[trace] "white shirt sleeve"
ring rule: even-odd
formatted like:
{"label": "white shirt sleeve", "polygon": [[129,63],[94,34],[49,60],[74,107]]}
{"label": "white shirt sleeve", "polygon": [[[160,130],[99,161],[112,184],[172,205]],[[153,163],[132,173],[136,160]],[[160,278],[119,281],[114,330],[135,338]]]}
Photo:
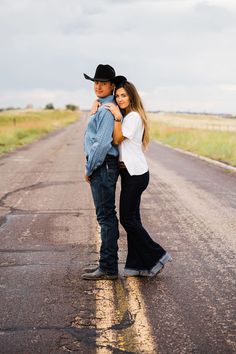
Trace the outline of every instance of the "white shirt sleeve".
{"label": "white shirt sleeve", "polygon": [[126,116],[122,124],[122,132],[123,136],[131,140],[134,138],[137,128],[141,127],[140,126],[140,117],[138,113],[133,111]]}

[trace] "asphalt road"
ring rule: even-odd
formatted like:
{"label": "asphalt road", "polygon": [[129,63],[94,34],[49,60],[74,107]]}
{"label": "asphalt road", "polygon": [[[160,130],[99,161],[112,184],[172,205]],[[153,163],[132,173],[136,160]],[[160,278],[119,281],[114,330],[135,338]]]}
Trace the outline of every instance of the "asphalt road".
{"label": "asphalt road", "polygon": [[[167,265],[162,273],[154,278],[122,278],[126,252],[126,238],[122,228],[119,242],[120,276],[117,281],[102,281],[92,282],[81,280],[80,276],[84,265],[97,263],[99,247],[99,231],[97,227],[89,186],[83,181],[84,159],[82,146],[86,115],[84,114],[80,121],[29,146],[0,158],[0,353],[8,354],[65,353],[181,353],[223,354],[236,352],[235,331],[235,263],[236,237],[236,173],[221,168],[153,142],[147,154],[151,176],[150,184],[143,196],[142,207],[143,222],[153,238],[161,244],[172,254],[173,262]],[[119,182],[116,201],[118,206]]]}

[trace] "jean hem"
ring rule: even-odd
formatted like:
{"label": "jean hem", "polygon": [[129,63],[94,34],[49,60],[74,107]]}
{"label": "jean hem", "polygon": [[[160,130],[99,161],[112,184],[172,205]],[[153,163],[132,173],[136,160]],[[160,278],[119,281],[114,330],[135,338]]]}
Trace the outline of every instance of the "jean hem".
{"label": "jean hem", "polygon": [[107,275],[118,275],[118,271],[116,272],[111,272],[104,269],[99,266],[99,270]]}

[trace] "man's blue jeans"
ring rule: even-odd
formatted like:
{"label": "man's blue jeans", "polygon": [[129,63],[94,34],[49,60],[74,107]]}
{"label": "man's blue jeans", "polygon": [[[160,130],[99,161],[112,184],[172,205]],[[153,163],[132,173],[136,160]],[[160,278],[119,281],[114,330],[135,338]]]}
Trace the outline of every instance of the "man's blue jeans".
{"label": "man's blue jeans", "polygon": [[96,212],[97,220],[101,228],[101,242],[99,266],[101,270],[113,275],[118,273],[118,237],[119,239],[118,221],[115,208],[115,189],[119,173],[118,164],[118,159],[108,155],[107,156],[103,164],[96,169],[91,176],[90,182]]}

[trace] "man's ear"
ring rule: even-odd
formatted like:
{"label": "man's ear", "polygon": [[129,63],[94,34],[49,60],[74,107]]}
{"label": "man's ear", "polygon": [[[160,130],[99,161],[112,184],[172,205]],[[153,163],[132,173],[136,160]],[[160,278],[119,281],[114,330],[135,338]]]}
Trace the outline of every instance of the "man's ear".
{"label": "man's ear", "polygon": [[116,84],[112,83],[112,91],[114,91],[115,87],[115,85]]}

